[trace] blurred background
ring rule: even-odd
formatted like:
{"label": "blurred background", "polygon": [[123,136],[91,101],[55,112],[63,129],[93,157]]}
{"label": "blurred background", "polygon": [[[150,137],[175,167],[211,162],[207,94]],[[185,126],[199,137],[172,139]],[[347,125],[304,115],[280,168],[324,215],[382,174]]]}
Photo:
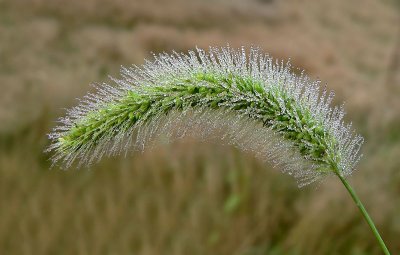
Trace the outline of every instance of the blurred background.
{"label": "blurred background", "polygon": [[232,254],[236,255],[287,254],[381,254],[377,242],[340,182],[332,177],[321,183],[298,189],[294,179],[234,148],[211,145],[188,139],[128,157],[106,159],[89,169],[50,169],[49,155],[42,153],[49,144],[46,135],[56,125],[55,120],[60,116],[91,88],[90,83],[108,81],[108,74],[118,77],[120,65],[140,64],[154,52],[184,51],[195,47],[257,45],[276,58],[291,59],[294,66],[304,69],[312,78],[320,79],[336,92],[336,103],[346,102],[347,118],[366,139],[363,158],[350,180],[376,223],[393,255],[400,252],[400,2],[393,0],[318,1],[240,0],[168,0],[133,0],[0,0],[0,254],[186,254]]}

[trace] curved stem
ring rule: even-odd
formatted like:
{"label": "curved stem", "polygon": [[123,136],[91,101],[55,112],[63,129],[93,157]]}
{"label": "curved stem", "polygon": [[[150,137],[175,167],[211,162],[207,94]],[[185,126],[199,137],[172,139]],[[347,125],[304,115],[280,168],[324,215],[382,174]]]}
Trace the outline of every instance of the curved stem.
{"label": "curved stem", "polygon": [[390,255],[390,253],[385,244],[376,227],[362,203],[350,185],[346,180],[346,179],[339,174],[336,175],[340,178],[340,179],[350,194],[352,198],[361,212],[371,229],[374,235],[378,241],[381,247],[384,254],[386,255]]}

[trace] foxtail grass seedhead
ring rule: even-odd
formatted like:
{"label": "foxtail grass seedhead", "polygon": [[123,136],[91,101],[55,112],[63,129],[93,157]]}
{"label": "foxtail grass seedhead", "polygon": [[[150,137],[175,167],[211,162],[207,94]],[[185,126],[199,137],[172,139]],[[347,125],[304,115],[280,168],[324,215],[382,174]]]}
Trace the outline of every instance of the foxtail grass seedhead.
{"label": "foxtail grass seedhead", "polygon": [[344,112],[343,107],[330,107],[334,93],[320,90],[320,82],[311,80],[306,76],[292,73],[290,64],[276,61],[256,48],[235,50],[229,47],[222,48],[210,48],[208,52],[200,49],[186,53],[161,54],[139,67],[122,68],[122,79],[112,78],[113,85],[101,84],[96,86],[97,92],[88,94],[79,106],[69,110],[66,117],[60,119],[60,124],[49,136],[53,142],[48,151],[54,151],[53,162],[63,161],[68,168],[75,160],[82,164],[89,164],[100,159],[105,155],[112,155],[132,149],[142,150],[159,138],[172,139],[188,135],[195,136],[201,139],[213,139],[254,153],[257,157],[275,163],[284,171],[296,177],[300,186],[310,183],[328,174],[338,174],[344,176],[351,174],[360,156],[359,152],[363,139],[358,135],[353,134],[351,126],[343,123]]}

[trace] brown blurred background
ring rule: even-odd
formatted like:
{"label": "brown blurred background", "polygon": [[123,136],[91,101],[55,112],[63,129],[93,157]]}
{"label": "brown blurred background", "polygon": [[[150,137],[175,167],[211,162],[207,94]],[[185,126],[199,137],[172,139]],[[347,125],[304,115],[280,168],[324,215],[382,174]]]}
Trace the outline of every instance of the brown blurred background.
{"label": "brown blurred background", "polygon": [[314,78],[320,78],[336,91],[336,103],[346,101],[347,118],[366,139],[363,158],[351,181],[371,214],[393,254],[400,254],[400,2],[393,0],[336,1],[222,0],[215,1],[201,0],[131,0],[0,0],[0,254],[186,254],[233,254],[237,255],[286,254],[381,254],[377,242],[338,179],[330,178],[321,184],[298,189],[295,180],[233,148],[215,146],[188,140],[169,145],[160,145],[157,149],[133,156],[107,159],[89,169],[63,171],[57,168],[50,170],[50,163],[43,151],[49,143],[46,136],[67,107],[73,106],[90,88],[90,82],[107,81],[107,74],[118,76],[120,65],[141,64],[144,58],[151,58],[150,52],[170,51],[229,44],[233,46],[259,45],[273,56],[283,59],[291,58],[293,65],[303,69]]}

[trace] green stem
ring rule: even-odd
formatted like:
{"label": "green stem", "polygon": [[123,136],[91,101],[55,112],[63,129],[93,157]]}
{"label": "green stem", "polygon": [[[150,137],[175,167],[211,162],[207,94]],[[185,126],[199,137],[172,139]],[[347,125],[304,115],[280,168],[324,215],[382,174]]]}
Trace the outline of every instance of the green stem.
{"label": "green stem", "polygon": [[361,212],[367,222],[380,245],[384,254],[386,255],[390,255],[390,253],[385,244],[376,227],[362,203],[356,194],[353,189],[343,176],[339,174],[336,175],[340,178],[340,179],[350,194],[352,198]]}

